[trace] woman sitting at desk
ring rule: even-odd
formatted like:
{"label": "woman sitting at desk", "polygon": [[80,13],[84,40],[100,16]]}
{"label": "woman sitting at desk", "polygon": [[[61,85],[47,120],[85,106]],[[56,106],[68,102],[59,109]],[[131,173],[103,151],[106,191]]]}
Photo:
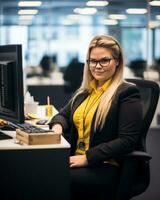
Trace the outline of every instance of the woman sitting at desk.
{"label": "woman sitting at desk", "polygon": [[142,110],[140,96],[139,92],[136,86],[123,80],[123,74],[124,62],[121,48],[118,42],[113,37],[106,35],[94,37],[90,43],[84,68],[84,72],[82,84],[68,104],[51,120],[52,129],[56,132],[61,132],[71,145],[71,155],[69,160],[70,168],[71,194],[71,199],[76,200],[80,199],[86,200],[92,199],[102,200],[100,199],[110,200],[114,199],[119,178],[121,161],[118,157],[134,150],[139,138],[142,121]]}

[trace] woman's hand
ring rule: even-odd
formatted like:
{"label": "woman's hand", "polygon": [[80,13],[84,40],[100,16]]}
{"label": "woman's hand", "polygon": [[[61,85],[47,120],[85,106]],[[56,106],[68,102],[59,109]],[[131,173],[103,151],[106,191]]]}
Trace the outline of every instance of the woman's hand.
{"label": "woman's hand", "polygon": [[52,128],[52,129],[55,133],[59,133],[62,134],[63,130],[62,126],[60,125],[62,124],[54,124]]}
{"label": "woman's hand", "polygon": [[86,155],[78,155],[74,156],[70,156],[70,161],[69,159],[70,166],[71,168],[76,167],[83,167],[88,165],[88,161],[87,160]]}

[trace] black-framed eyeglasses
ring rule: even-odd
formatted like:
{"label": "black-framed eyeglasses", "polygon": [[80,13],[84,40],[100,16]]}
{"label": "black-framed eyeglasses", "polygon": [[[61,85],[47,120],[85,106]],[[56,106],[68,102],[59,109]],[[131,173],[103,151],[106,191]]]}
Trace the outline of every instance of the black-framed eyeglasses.
{"label": "black-framed eyeglasses", "polygon": [[96,67],[98,63],[99,63],[101,67],[105,67],[104,68],[109,66],[110,65],[110,61],[113,60],[114,60],[114,58],[110,58],[107,57],[103,58],[99,60],[91,59],[87,60],[87,62],[89,66],[89,67],[94,68]]}

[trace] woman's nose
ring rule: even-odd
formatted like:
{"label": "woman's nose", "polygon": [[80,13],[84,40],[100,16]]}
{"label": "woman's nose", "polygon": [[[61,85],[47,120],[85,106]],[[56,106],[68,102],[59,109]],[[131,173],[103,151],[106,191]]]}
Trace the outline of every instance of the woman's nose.
{"label": "woman's nose", "polygon": [[98,61],[96,67],[97,68],[102,68],[102,67]]}

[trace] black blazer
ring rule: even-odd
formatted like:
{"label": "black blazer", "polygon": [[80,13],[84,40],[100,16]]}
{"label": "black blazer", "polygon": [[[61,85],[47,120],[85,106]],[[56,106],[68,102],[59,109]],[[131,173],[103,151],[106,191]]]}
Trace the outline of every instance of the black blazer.
{"label": "black blazer", "polygon": [[[107,116],[106,121],[104,126],[101,130],[98,128],[94,132],[95,114],[92,121],[91,130],[89,149],[86,153],[89,165],[98,164],[109,159],[115,159],[124,154],[130,152],[134,150],[139,139],[142,122],[142,108],[141,104],[140,95],[137,87],[128,83],[122,83],[119,87],[113,100],[111,107]],[[50,126],[51,126],[55,123],[60,123],[63,128],[63,135],[68,141],[71,145],[71,155],[74,155],[76,148],[78,136],[78,133],[74,125],[73,120],[73,114],[76,109],[81,103],[88,95],[88,93],[84,92],[77,97],[72,105],[70,101],[64,108],[63,107],[60,111],[56,116],[51,119]]]}

